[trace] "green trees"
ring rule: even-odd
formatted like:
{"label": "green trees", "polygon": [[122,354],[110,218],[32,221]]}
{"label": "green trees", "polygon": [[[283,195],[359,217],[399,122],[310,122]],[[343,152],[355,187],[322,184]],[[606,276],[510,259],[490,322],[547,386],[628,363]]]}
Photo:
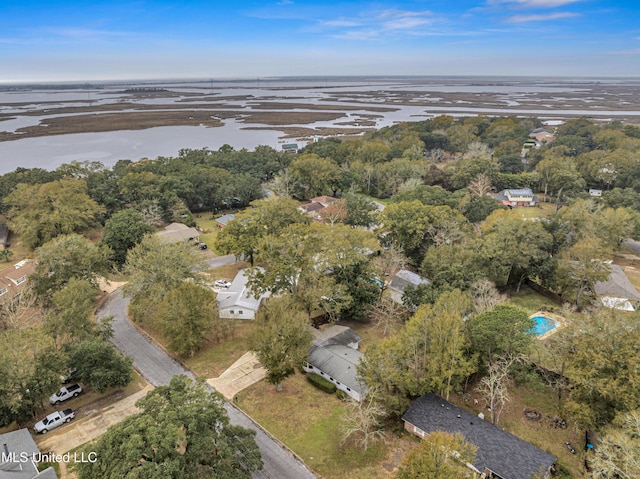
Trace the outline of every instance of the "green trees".
{"label": "green trees", "polygon": [[253,265],[255,252],[262,238],[268,235],[278,235],[282,229],[291,224],[300,223],[309,223],[310,218],[298,209],[298,203],[290,198],[273,197],[262,200],[258,200],[252,203],[252,207],[244,210],[237,214],[233,221],[228,224],[220,233],[217,240],[217,245],[222,251],[244,257]]}
{"label": "green trees", "polygon": [[125,209],[117,212],[106,221],[103,231],[102,243],[109,247],[113,253],[112,257],[115,263],[120,267],[124,264],[128,250],[140,242],[145,235],[153,232],[153,228],[147,224],[142,214],[133,209]]}
{"label": "green trees", "polygon": [[145,317],[153,318],[161,301],[168,292],[182,284],[186,279],[195,277],[195,270],[199,261],[191,248],[185,243],[171,243],[163,242],[153,234],[145,237],[139,244],[130,250],[124,268],[125,273],[130,274],[130,280],[124,288],[124,292],[132,297],[129,311],[135,321],[142,321]]}
{"label": "green trees", "polygon": [[301,368],[306,359],[312,340],[309,323],[304,313],[297,311],[290,298],[286,297],[270,300],[265,306],[259,315],[260,327],[253,335],[250,342],[252,351],[255,351],[261,364],[267,369],[267,381],[275,385],[277,391],[282,391],[282,382],[295,372],[296,367]]}
{"label": "green trees", "polygon": [[119,351],[107,341],[99,339],[89,339],[73,344],[68,344],[67,350],[69,367],[75,368],[77,376],[83,383],[101,393],[110,387],[124,387],[130,382],[133,369],[131,358],[122,356]]}
{"label": "green trees", "polygon": [[574,322],[564,331],[559,331],[567,342],[566,374],[570,382],[570,394],[565,406],[575,419],[585,426],[592,427],[603,421],[611,421],[616,414],[638,409],[640,405],[640,398],[637,392],[637,386],[640,382],[640,357],[637,353],[640,343],[640,327],[634,317],[615,310],[601,310],[594,313],[582,316],[579,322]]}
{"label": "green trees", "polygon": [[474,477],[473,472],[465,465],[472,463],[475,458],[477,447],[467,442],[461,433],[449,433],[441,431],[434,431],[426,437],[406,455],[396,474],[396,479],[421,479],[426,478],[433,479],[470,478]]}
{"label": "green trees", "polygon": [[96,216],[104,211],[104,207],[98,204],[88,196],[86,183],[82,180],[76,179],[64,179],[37,185],[18,184],[13,192],[3,200],[9,208],[7,219],[10,228],[18,233],[29,247],[33,249],[60,235],[82,232],[97,225]]}
{"label": "green trees", "polygon": [[216,308],[215,296],[213,292],[199,285],[188,282],[184,282],[167,293],[158,307],[158,312],[155,319],[159,322],[165,334],[170,349],[181,356],[192,355],[198,350],[206,339],[206,334],[211,331]]}
{"label": "green trees", "polygon": [[466,357],[467,341],[465,336],[462,312],[457,308],[464,307],[464,295],[457,290],[443,295],[433,307],[422,305],[416,313],[396,335],[369,346],[358,369],[360,375],[369,389],[376,390],[380,400],[390,414],[403,414],[411,399],[430,392],[435,392],[445,397],[476,369],[473,361]]}
{"label": "green trees", "polygon": [[39,296],[47,296],[60,289],[70,280],[74,278],[87,281],[97,286],[97,277],[107,272],[110,266],[108,259],[110,252],[106,247],[97,246],[89,240],[79,235],[63,235],[55,238],[42,246],[36,252],[37,260],[36,273],[29,278]]}
{"label": "green trees", "polygon": [[533,339],[530,330],[534,327],[534,323],[525,311],[515,306],[508,304],[500,304],[493,309],[470,319],[468,323],[469,336],[473,350],[479,353],[481,360],[485,365],[502,356],[516,356],[525,354]]}
{"label": "green trees", "polygon": [[334,194],[336,190],[340,189],[338,186],[342,177],[342,172],[336,162],[331,159],[321,157],[315,154],[302,154],[295,159],[289,166],[289,170],[292,176],[295,186],[295,192],[297,196],[303,199],[307,199],[321,195]]}
{"label": "green trees", "polygon": [[72,278],[64,287],[52,295],[52,308],[47,311],[45,325],[47,330],[57,341],[68,342],[92,338],[99,333],[99,328],[91,317],[94,309],[94,301],[97,295],[97,288],[89,282],[82,279]]}
{"label": "green trees", "polygon": [[200,382],[194,383],[184,376],[175,376],[168,386],[161,386],[148,393],[137,405],[142,411],[113,426],[95,442],[85,448],[85,457],[88,452],[95,452],[96,463],[78,463],[77,470],[80,479],[164,478],[171,479],[193,479],[210,478],[223,479],[250,478],[252,472],[262,469],[261,455],[254,439],[254,432],[238,426],[230,425],[228,416],[219,397],[207,391],[206,385]]}

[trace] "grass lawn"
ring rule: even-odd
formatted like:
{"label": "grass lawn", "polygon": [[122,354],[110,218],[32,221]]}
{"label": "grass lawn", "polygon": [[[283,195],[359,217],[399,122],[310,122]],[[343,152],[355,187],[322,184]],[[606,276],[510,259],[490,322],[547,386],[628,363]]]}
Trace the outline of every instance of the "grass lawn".
{"label": "grass lawn", "polygon": [[402,458],[406,450],[416,444],[416,440],[404,434],[388,431],[386,444],[378,443],[365,451],[348,442],[341,445],[340,417],[346,410],[345,404],[332,395],[323,392],[311,385],[303,374],[297,374],[283,382],[283,392],[276,393],[275,386],[262,381],[239,393],[238,398],[238,405],[266,429],[295,452],[317,473],[326,479],[385,478],[392,478],[392,472]]}
{"label": "grass lawn", "polygon": [[555,212],[555,205],[552,203],[540,203],[535,207],[522,207],[514,208],[514,211],[518,212],[523,218],[543,218],[549,216]]}
{"label": "grass lawn", "polygon": [[[196,225],[199,230],[203,232],[200,236],[200,241],[206,243],[209,249],[213,251],[217,254],[223,254],[215,249],[217,236],[220,229],[213,216],[209,213],[198,213],[195,217]],[[223,216],[221,214],[215,217]]]}
{"label": "grass lawn", "polygon": [[255,321],[235,320],[228,320],[234,322],[233,336],[218,342],[212,340],[205,344],[203,348],[192,358],[188,358],[183,361],[196,375],[208,378],[213,378],[217,377],[249,350],[248,338],[256,328],[257,324]]}
{"label": "grass lawn", "polygon": [[561,306],[530,288],[524,285],[520,289],[520,293],[513,293],[508,302],[521,308],[531,314],[532,314],[538,311],[542,308],[558,308]]}
{"label": "grass lawn", "polygon": [[[564,471],[569,471],[569,475],[560,475],[556,477],[569,477],[576,478],[583,477],[584,449],[584,431],[577,428],[575,424],[568,422],[566,429],[556,428],[553,422],[554,415],[560,417],[555,393],[549,388],[539,391],[522,387],[511,386],[509,390],[511,401],[505,408],[500,418],[499,427],[505,428],[509,432],[525,440],[557,457],[558,463]],[[451,395],[450,401],[476,414],[483,411],[486,419],[490,421],[490,413],[484,407],[484,399],[470,387],[471,394],[469,401],[465,403],[458,395]],[[536,421],[529,420],[524,414],[525,409],[533,410],[541,414],[540,420]],[[571,443],[575,450],[576,454],[571,454],[566,446],[566,442]],[[473,399],[478,399],[479,405],[473,406]]]}

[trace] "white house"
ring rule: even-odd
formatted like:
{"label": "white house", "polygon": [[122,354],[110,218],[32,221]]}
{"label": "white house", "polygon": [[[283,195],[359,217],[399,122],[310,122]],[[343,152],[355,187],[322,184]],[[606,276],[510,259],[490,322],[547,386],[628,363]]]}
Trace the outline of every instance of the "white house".
{"label": "white house", "polygon": [[34,441],[28,429],[24,428],[18,430],[6,433],[0,435],[0,479],[58,479],[53,467],[49,467],[40,472],[38,466],[41,456],[40,451]]}
{"label": "white house", "polygon": [[220,318],[239,319],[255,319],[256,314],[262,302],[270,294],[266,293],[256,297],[247,285],[248,277],[245,270],[240,270],[232,282],[229,288],[219,293],[217,297],[218,309]]}
{"label": "white house", "polygon": [[306,372],[317,374],[336,385],[336,387],[344,392],[356,401],[360,401],[366,391],[366,386],[357,378],[357,366],[364,355],[357,349],[362,338],[348,327],[335,325],[323,331],[312,328],[315,338],[309,353],[307,361],[303,368]]}

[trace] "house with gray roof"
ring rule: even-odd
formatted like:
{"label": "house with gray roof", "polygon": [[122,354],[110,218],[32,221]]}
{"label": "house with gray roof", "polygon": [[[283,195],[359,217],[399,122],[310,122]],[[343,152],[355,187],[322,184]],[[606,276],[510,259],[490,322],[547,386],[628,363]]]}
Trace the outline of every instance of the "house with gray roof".
{"label": "house with gray roof", "polygon": [[315,338],[309,352],[308,358],[303,368],[306,372],[316,374],[335,384],[337,388],[344,392],[356,401],[360,401],[366,391],[366,387],[357,376],[357,367],[363,355],[357,348],[362,338],[348,327],[335,325],[322,331],[312,328]]}
{"label": "house with gray roof", "polygon": [[198,241],[200,233],[196,228],[190,227],[181,223],[171,223],[162,230],[157,232],[156,235],[162,241],[168,243],[189,242],[194,241]]}
{"label": "house with gray roof", "polygon": [[255,296],[247,284],[248,280],[247,270],[242,269],[238,272],[228,289],[220,292],[217,297],[218,309],[220,318],[239,319],[255,319],[256,314],[263,300],[269,296],[269,293],[265,293],[259,296]]}
{"label": "house with gray roof", "polygon": [[38,460],[40,452],[27,428],[10,432],[0,435],[0,479],[58,479],[53,467],[49,467],[43,471],[38,470]]}
{"label": "house with gray roof", "polygon": [[226,214],[216,219],[216,222],[219,228],[222,228],[226,227],[229,222],[235,219],[235,215],[233,214]]}
{"label": "house with gray roof", "polygon": [[606,281],[594,283],[594,290],[602,305],[609,308],[627,311],[634,311],[640,303],[640,295],[628,278],[623,269],[619,265],[610,264],[611,271],[609,277]]}
{"label": "house with gray roof", "polygon": [[535,206],[539,203],[539,199],[534,194],[530,188],[525,188],[521,189],[506,189],[501,191],[495,198],[504,205],[511,207],[524,207]]}
{"label": "house with gray roof", "polygon": [[556,457],[523,440],[464,410],[433,394],[428,394],[415,400],[402,418],[407,431],[422,438],[435,431],[443,431],[451,433],[461,433],[467,441],[477,446],[477,453],[473,464],[469,464],[475,471],[488,477],[497,477],[503,479],[532,479],[541,473],[548,475],[551,468],[556,461]]}
{"label": "house with gray roof", "polygon": [[390,296],[393,301],[399,304],[403,305],[403,296],[406,288],[409,286],[415,287],[424,284],[430,284],[431,281],[415,273],[405,269],[399,271],[395,274],[388,287]]}

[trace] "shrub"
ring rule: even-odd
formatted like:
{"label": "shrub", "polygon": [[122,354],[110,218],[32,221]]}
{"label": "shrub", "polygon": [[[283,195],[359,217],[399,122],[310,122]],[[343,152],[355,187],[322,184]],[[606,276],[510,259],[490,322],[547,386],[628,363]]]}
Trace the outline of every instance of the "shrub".
{"label": "shrub", "polygon": [[316,374],[307,374],[307,378],[310,383],[322,390],[330,394],[335,393],[337,389],[336,385],[320,376]]}
{"label": "shrub", "polygon": [[336,395],[339,400],[344,401],[348,400],[349,396],[343,390],[337,389],[336,390]]}

